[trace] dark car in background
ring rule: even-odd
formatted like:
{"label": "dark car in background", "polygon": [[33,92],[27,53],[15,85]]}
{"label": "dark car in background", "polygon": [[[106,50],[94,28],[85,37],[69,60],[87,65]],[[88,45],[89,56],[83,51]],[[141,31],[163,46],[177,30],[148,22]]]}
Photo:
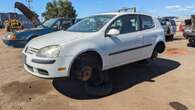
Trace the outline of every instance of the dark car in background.
{"label": "dark car in background", "polygon": [[2,40],[7,46],[12,47],[18,48],[22,48],[31,40],[36,37],[53,32],[62,30],[66,30],[68,28],[73,24],[72,21],[72,20],[61,18],[55,18],[51,19],[38,26],[35,28],[24,30],[20,32],[10,32],[6,34],[2,37]]}

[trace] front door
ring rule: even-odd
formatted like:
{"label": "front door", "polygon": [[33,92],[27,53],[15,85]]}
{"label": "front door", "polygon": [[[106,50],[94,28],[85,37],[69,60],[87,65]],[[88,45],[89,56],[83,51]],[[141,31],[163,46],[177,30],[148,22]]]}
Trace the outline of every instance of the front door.
{"label": "front door", "polygon": [[119,30],[121,34],[114,37],[107,37],[105,38],[106,40],[105,44],[107,53],[108,53],[108,57],[109,65],[110,67],[114,67],[132,62],[136,61],[141,58],[140,57],[142,53],[141,49],[140,51],[140,47],[142,47],[143,43],[143,38],[142,33],[139,32],[140,28],[139,18],[138,15],[124,15],[126,16],[122,16],[115,20],[109,27],[108,31],[114,28]]}

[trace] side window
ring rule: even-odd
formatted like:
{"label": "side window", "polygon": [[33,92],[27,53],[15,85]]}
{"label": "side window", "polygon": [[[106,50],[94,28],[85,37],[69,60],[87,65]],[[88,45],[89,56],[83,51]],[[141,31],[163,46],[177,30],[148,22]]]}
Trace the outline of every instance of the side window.
{"label": "side window", "polygon": [[113,28],[118,29],[120,32],[120,34],[124,34],[138,31],[140,30],[139,24],[139,20],[137,15],[126,15],[124,16],[123,16],[119,18],[111,24],[110,29]]}
{"label": "side window", "polygon": [[53,26],[53,28],[58,29],[60,25],[60,21],[58,20]]}
{"label": "side window", "polygon": [[118,19],[114,22],[113,23],[110,27],[111,30],[112,28],[117,29],[121,32],[123,24],[123,20],[120,18]]}
{"label": "side window", "polygon": [[153,20],[150,16],[142,15],[140,16],[142,23],[142,29],[144,30],[153,28],[155,26]]}

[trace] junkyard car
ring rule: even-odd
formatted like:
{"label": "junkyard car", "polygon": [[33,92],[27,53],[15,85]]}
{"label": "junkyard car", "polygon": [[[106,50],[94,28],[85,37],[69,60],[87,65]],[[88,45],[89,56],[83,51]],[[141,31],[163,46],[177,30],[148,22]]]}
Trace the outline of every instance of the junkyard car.
{"label": "junkyard car", "polygon": [[166,39],[171,40],[173,40],[174,36],[174,35],[176,32],[176,22],[174,20],[170,19],[160,19],[160,21],[165,33]]}
{"label": "junkyard car", "polygon": [[195,15],[192,15],[191,18],[192,25],[188,27],[188,30],[186,30],[185,35],[189,40],[189,45],[193,45],[194,47],[195,43]]}
{"label": "junkyard car", "polygon": [[192,23],[191,20],[192,19],[186,19],[184,22],[184,26],[183,35],[187,40],[188,38],[188,36],[187,38],[186,33],[190,32]]}
{"label": "junkyard car", "polygon": [[2,39],[4,43],[8,46],[17,48],[21,48],[25,47],[26,44],[31,40],[36,37],[46,34],[56,31],[63,30],[61,29],[66,29],[72,25],[72,22],[66,19],[60,18],[53,18],[55,19],[51,19],[47,21],[41,25],[40,25],[36,28],[34,28],[26,30],[19,32],[10,32],[5,35],[4,35]]}
{"label": "junkyard car", "polygon": [[161,25],[157,19],[148,15],[144,14],[124,12],[118,12],[114,13],[108,13],[100,14],[86,18],[71,27],[66,31],[62,31],[56,32],[39,37],[34,39],[27,44],[23,51],[25,64],[24,65],[25,69],[30,73],[36,76],[43,78],[69,77],[83,81],[87,84],[98,86],[102,84],[106,78],[104,76],[103,71],[126,64],[134,62],[157,57],[158,53],[162,53],[165,49],[165,38],[163,29]]}

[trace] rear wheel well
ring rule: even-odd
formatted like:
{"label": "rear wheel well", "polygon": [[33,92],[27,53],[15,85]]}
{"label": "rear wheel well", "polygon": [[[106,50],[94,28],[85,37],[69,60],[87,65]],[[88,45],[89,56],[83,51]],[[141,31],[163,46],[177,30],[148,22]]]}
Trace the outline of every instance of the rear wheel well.
{"label": "rear wheel well", "polygon": [[158,53],[163,53],[164,52],[166,47],[164,42],[161,41],[157,43],[155,48],[156,48]]}

